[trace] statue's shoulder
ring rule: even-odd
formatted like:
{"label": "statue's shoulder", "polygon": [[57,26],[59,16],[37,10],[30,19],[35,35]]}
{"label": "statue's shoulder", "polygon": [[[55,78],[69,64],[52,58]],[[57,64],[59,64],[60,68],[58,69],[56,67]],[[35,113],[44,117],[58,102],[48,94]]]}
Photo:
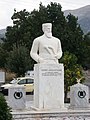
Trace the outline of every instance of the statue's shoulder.
{"label": "statue's shoulder", "polygon": [[59,41],[61,40],[56,37],[52,36],[53,39],[57,41]]}
{"label": "statue's shoulder", "polygon": [[34,39],[34,41],[39,41],[44,37],[42,36],[44,35],[40,36]]}

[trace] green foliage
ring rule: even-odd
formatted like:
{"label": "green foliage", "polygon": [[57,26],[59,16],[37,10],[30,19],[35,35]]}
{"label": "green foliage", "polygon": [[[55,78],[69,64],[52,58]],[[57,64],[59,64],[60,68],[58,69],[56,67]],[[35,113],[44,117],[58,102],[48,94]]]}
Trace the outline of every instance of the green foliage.
{"label": "green foliage", "polygon": [[8,25],[6,32],[7,30],[6,35],[5,44],[7,48],[8,51],[9,49],[9,51],[13,49],[13,45],[16,45],[14,46],[18,47],[24,44],[25,46],[26,44],[26,42],[24,38],[24,34],[26,34],[27,23],[27,19],[29,15],[29,14],[25,9],[22,11],[18,12],[14,11],[14,13],[12,17],[11,18],[13,21],[13,27],[9,26]]}
{"label": "green foliage", "polygon": [[3,48],[3,44],[0,44],[0,68],[4,68],[5,67],[6,59],[8,55],[6,50],[4,49]]}
{"label": "green foliage", "polygon": [[68,35],[67,44],[66,42],[67,46],[66,44],[67,47],[65,47],[65,51],[69,51],[71,53],[75,54],[77,56],[78,60],[77,62],[80,64],[83,64],[84,53],[84,49],[82,48],[84,48],[83,39],[83,32],[80,27],[80,26],[77,21],[79,19],[74,16],[70,14],[67,16],[68,32],[69,30]]}
{"label": "green foliage", "polygon": [[12,120],[12,114],[10,113],[11,111],[10,107],[8,106],[6,101],[3,95],[1,93],[0,96],[0,120]]}
{"label": "green foliage", "polygon": [[13,72],[17,73],[17,76],[24,76],[24,73],[28,70],[29,70],[32,65],[31,62],[28,50],[27,49],[25,46],[21,46],[18,48],[17,49],[14,45],[13,49],[14,50],[9,52],[9,57],[8,55],[7,61],[6,68],[12,70],[10,71],[15,71]]}
{"label": "green foliage", "polygon": [[61,62],[64,64],[64,76],[65,90],[64,88],[65,92],[65,100],[67,98],[67,94],[69,90],[71,85],[73,85],[77,83],[77,79],[79,79],[83,77],[82,68],[78,63],[77,65],[77,58],[74,54],[67,52],[65,52],[64,55],[60,61]]}
{"label": "green foliage", "polygon": [[84,36],[84,40],[83,43],[85,47],[84,48],[85,52],[84,63],[84,65],[82,65],[88,69],[90,69],[90,32],[88,33]]}

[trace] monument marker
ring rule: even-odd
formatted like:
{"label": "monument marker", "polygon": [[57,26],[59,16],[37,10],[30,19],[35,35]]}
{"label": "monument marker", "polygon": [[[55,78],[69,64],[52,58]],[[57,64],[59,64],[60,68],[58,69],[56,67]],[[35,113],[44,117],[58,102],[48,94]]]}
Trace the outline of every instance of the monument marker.
{"label": "monument marker", "polygon": [[64,69],[63,64],[59,64],[58,61],[62,56],[62,52],[61,43],[59,39],[55,37],[52,36],[52,24],[50,23],[46,23],[42,25],[42,29],[44,33],[43,35],[35,39],[32,46],[30,54],[33,59],[38,63],[34,65],[34,107],[41,109],[60,109],[64,107]]}

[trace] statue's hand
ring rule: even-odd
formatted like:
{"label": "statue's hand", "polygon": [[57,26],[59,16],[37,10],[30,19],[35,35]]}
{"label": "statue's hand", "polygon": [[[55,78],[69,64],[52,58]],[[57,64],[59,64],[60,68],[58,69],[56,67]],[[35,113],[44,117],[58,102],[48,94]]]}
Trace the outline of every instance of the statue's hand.
{"label": "statue's hand", "polygon": [[58,59],[58,55],[55,54],[54,56],[57,60]]}
{"label": "statue's hand", "polygon": [[38,61],[38,63],[44,63],[46,61],[42,58],[39,58]]}

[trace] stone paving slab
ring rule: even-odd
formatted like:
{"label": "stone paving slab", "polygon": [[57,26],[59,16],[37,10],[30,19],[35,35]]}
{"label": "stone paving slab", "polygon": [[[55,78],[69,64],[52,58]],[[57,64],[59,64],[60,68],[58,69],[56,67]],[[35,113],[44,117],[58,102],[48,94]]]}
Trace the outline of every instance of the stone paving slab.
{"label": "stone paving slab", "polygon": [[69,105],[70,104],[65,104],[65,108],[60,110],[61,109],[54,110],[56,109],[52,110],[38,110],[32,109],[31,105],[32,107],[33,105],[33,101],[27,101],[26,104],[26,108],[23,110],[13,110],[12,112],[13,116],[13,120],[90,120],[90,109],[80,109],[82,110],[75,109],[77,110],[73,109],[72,111],[72,109],[68,109]]}

